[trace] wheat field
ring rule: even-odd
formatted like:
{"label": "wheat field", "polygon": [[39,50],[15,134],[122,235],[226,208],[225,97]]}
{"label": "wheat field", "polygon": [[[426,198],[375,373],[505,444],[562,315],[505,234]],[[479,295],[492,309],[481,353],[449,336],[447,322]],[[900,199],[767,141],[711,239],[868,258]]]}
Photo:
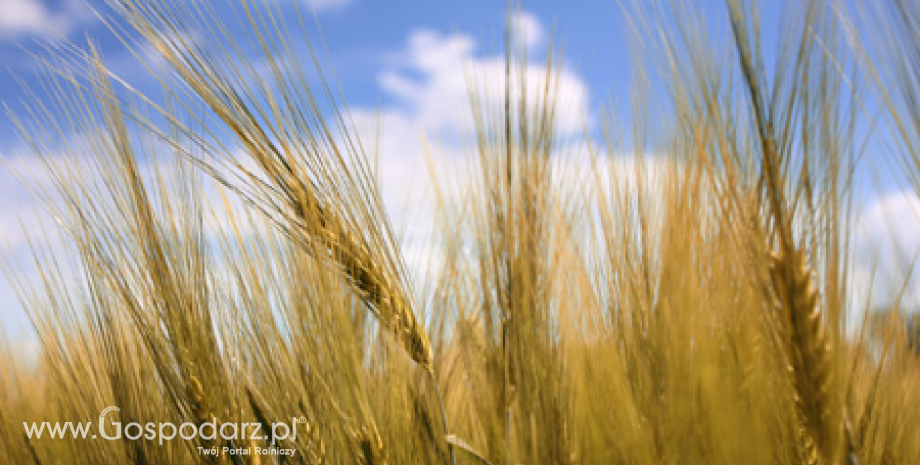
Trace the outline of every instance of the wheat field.
{"label": "wheat field", "polygon": [[[898,319],[870,319],[866,303],[853,298],[854,181],[863,151],[853,128],[862,120],[882,120],[892,133],[887,156],[920,196],[920,7],[911,0],[890,0],[866,18],[851,3],[813,0],[790,5],[777,60],[764,59],[756,1],[726,0],[732,42],[718,44],[692,20],[693,2],[621,2],[647,63],[635,63],[637,76],[654,75],[667,94],[635,98],[628,120],[605,119],[601,140],[561,141],[556,125],[561,48],[550,52],[542,82],[527,82],[512,27],[505,32],[504,75],[468,80],[475,152],[459,181],[433,165],[429,220],[433,253],[424,274],[411,269],[381,192],[373,141],[359,139],[338,88],[319,55],[321,37],[300,37],[310,13],[287,18],[270,2],[255,0],[108,0],[121,17],[109,27],[134,51],[153,50],[172,72],[154,75],[162,91],[145,95],[111,71],[91,37],[85,44],[61,44],[35,55],[45,70],[43,81],[22,84],[55,95],[53,108],[35,100],[27,112],[8,115],[54,182],[37,189],[67,247],[63,254],[32,237],[34,278],[7,266],[40,341],[37,362],[26,362],[15,345],[0,347],[0,463],[9,464],[683,464],[920,464],[920,361],[915,338]],[[297,434],[184,439],[39,437],[27,433],[29,423],[94,421],[111,405],[106,423],[248,425],[265,433],[277,422],[297,423]],[[231,8],[246,30],[229,32],[215,9]],[[258,66],[242,50],[242,41],[263,51],[266,62]],[[211,40],[190,40],[184,31],[205,30]],[[306,51],[291,46],[295,36],[317,46]],[[290,456],[256,452],[290,450]]]}

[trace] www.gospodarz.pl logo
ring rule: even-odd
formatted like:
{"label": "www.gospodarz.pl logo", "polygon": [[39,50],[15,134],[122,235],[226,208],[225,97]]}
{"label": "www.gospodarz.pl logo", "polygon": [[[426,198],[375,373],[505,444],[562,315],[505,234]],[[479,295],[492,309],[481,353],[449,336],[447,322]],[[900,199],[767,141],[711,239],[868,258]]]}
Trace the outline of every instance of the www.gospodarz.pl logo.
{"label": "www.gospodarz.pl logo", "polygon": [[111,421],[107,426],[105,420],[107,415],[112,412],[119,412],[120,408],[111,405],[100,413],[97,431],[93,433],[92,422],[60,422],[23,423],[27,437],[31,439],[41,439],[46,430],[51,439],[61,439],[65,438],[118,440],[122,439],[156,441],[160,445],[178,438],[185,440],[200,439],[210,441],[220,438],[226,441],[256,440],[271,439],[269,447],[238,448],[228,447],[197,447],[199,454],[204,455],[286,455],[293,456],[297,449],[277,448],[278,441],[296,440],[297,425],[307,422],[304,417],[294,417],[289,424],[282,422],[272,424],[267,438],[260,423],[242,423],[220,422],[215,418],[200,424],[185,422],[178,426],[171,422],[157,423],[150,422],[143,424],[132,422],[122,426],[121,422]]}

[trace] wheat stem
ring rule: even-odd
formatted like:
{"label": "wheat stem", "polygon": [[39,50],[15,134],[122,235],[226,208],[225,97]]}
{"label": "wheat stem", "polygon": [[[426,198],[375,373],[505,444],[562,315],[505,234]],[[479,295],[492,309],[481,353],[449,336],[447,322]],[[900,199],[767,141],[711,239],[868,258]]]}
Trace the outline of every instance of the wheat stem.
{"label": "wheat stem", "polygon": [[[442,422],[442,426],[445,432],[445,436],[450,434],[450,432],[446,412],[439,385],[434,375],[434,371],[429,368],[426,372],[430,381],[434,388],[440,411]],[[451,464],[456,465],[456,459],[452,444],[448,441],[448,449],[450,456]]]}

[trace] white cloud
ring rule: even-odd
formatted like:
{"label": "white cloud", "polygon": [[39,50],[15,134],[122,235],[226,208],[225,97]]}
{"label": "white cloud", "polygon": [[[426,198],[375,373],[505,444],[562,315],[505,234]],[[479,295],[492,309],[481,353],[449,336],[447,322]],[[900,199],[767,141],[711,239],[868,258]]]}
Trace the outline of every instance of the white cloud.
{"label": "white cloud", "polygon": [[25,245],[27,239],[25,231],[38,229],[41,223],[50,224],[50,220],[41,204],[29,190],[28,186],[35,188],[47,187],[51,186],[51,179],[39,158],[20,155],[9,157],[0,156],[0,205],[0,254],[9,251],[14,251]]}
{"label": "white cloud", "polygon": [[39,30],[46,27],[44,20],[48,13],[42,4],[35,0],[6,0],[0,4],[0,30],[14,32]]}
{"label": "white cloud", "polygon": [[[447,36],[422,29],[411,34],[406,49],[395,55],[396,59],[390,61],[390,66],[379,75],[378,82],[382,89],[398,100],[405,116],[414,120],[425,133],[434,134],[471,130],[469,94],[471,82],[480,99],[486,103],[488,108],[497,108],[504,96],[504,58],[499,55],[482,58],[474,57],[475,43],[468,35],[458,34]],[[580,135],[589,121],[589,90],[584,80],[571,70],[564,67],[557,70],[554,80],[557,109],[556,130],[560,136]],[[518,100],[521,95],[519,73],[523,73],[528,102],[532,104],[540,100],[546,83],[546,70],[544,64],[529,64],[522,70],[516,70],[512,78],[513,100]]]}
{"label": "white cloud", "polygon": [[510,17],[511,28],[514,34],[515,46],[521,49],[529,51],[534,51],[538,49],[542,46],[544,38],[544,33],[543,28],[538,18],[532,13],[521,10],[516,10]]}
{"label": "white cloud", "polygon": [[[905,190],[878,197],[862,211],[855,232],[855,242],[857,257],[857,275],[864,281],[858,284],[867,292],[871,289],[873,306],[889,304],[909,279],[902,303],[908,307],[920,304],[920,294],[911,290],[920,285],[920,270],[915,262],[920,256],[920,199],[913,190]],[[872,275],[873,266],[877,271],[877,275]]]}
{"label": "white cloud", "polygon": [[54,10],[50,9],[40,0],[1,0],[0,5],[0,39],[6,39],[23,35],[58,36],[65,36],[77,24],[92,18],[89,12],[81,0],[66,0],[62,6]]}
{"label": "white cloud", "polygon": [[[359,136],[369,151],[376,150],[379,156],[380,177],[385,202],[398,223],[410,215],[431,218],[424,201],[432,196],[427,151],[434,152],[440,172],[449,173],[452,182],[469,178],[476,149],[470,100],[470,83],[474,83],[480,99],[491,109],[500,109],[504,95],[504,58],[499,54],[483,57],[476,56],[476,42],[468,35],[460,33],[448,35],[429,30],[416,30],[409,34],[405,48],[389,55],[377,77],[378,86],[396,103],[380,110],[352,107],[349,111]],[[589,119],[589,92],[586,82],[573,71],[564,68],[557,70],[557,132],[562,137],[580,136]],[[513,77],[514,101],[520,99],[519,74],[523,71],[527,87],[527,101],[532,103],[538,100],[546,81],[546,70],[543,63],[516,70],[518,77]],[[531,35],[523,36],[535,41],[541,40],[542,28],[535,16],[519,12],[515,17]],[[403,211],[410,197],[412,213]]]}
{"label": "white cloud", "polygon": [[876,243],[882,248],[872,250],[878,250],[886,255],[890,259],[906,258],[917,252],[920,245],[920,198],[911,190],[905,190],[879,197],[863,211],[858,230],[860,241],[867,244]]}

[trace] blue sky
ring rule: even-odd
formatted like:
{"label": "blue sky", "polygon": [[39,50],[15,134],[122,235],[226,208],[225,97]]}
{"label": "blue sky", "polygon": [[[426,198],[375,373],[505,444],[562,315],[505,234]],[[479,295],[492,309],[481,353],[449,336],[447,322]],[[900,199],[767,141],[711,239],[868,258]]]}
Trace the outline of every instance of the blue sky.
{"label": "blue sky", "polygon": [[[463,72],[491,71],[500,60],[505,1],[497,0],[439,1],[399,0],[275,0],[291,11],[290,1],[316,13],[328,51],[328,59],[343,90],[360,132],[374,135],[372,125],[382,122],[381,156],[385,163],[384,188],[394,204],[408,195],[395,188],[418,181],[424,135],[435,139],[467,114]],[[630,36],[617,0],[577,1],[528,0],[514,17],[537,73],[554,34],[565,55],[565,67],[560,76],[563,113],[562,131],[577,136],[584,124],[595,125],[597,112],[611,101],[629,103],[631,67]],[[107,62],[115,72],[144,91],[152,90],[153,80],[140,71],[130,55],[91,12],[89,5],[105,14],[111,13],[101,0],[0,0],[0,60],[9,70],[0,71],[0,100],[17,112],[23,95],[12,75],[33,83],[36,63],[26,50],[39,50],[40,41],[66,38],[81,44],[86,34],[98,42]],[[16,259],[24,259],[26,243],[19,224],[28,229],[36,229],[41,207],[4,169],[0,169],[0,248]],[[895,187],[885,185],[885,193],[869,198],[864,208],[869,223],[880,225],[890,217],[911,218],[917,205],[915,197]],[[35,181],[43,175],[23,148],[5,114],[0,119],[0,154],[26,181]],[[715,37],[728,39],[725,7],[721,0],[698,1],[706,29]],[[8,332],[17,334],[24,321],[11,289],[0,278],[0,320],[6,322]],[[784,14],[783,2],[764,1],[762,5],[766,31],[775,30],[776,21]],[[901,221],[898,233],[906,243],[918,243],[920,230],[915,223]],[[869,238],[883,234],[880,226],[863,234]],[[774,50],[769,39],[765,41],[768,59]]]}
{"label": "blue sky", "polygon": [[[393,103],[390,95],[379,85],[379,74],[387,67],[387,58],[404,50],[413,35],[424,30],[447,36],[464,35],[475,41],[474,54],[481,57],[500,51],[505,3],[497,0],[478,0],[458,2],[442,1],[429,2],[406,0],[276,0],[283,3],[298,2],[307,12],[311,5],[315,8],[332,64],[351,104],[372,106]],[[615,0],[577,2],[529,1],[525,6],[525,14],[539,21],[542,48],[548,45],[554,22],[559,43],[565,43],[566,62],[590,85],[593,104],[601,104],[613,89],[621,89],[628,79],[628,48],[623,38],[621,15]],[[0,10],[0,54],[5,65],[27,80],[35,61],[19,47],[35,48],[35,41],[53,37],[63,31],[69,39],[79,42],[86,33],[99,42],[108,61],[115,62],[127,58],[127,53],[88,10],[87,4],[103,12],[109,11],[102,0],[3,0]],[[0,75],[0,101],[14,102],[20,98],[19,91],[8,72]],[[12,128],[2,124],[0,128],[0,147],[9,151],[14,141]],[[123,69],[122,74],[131,74],[130,69]]]}

